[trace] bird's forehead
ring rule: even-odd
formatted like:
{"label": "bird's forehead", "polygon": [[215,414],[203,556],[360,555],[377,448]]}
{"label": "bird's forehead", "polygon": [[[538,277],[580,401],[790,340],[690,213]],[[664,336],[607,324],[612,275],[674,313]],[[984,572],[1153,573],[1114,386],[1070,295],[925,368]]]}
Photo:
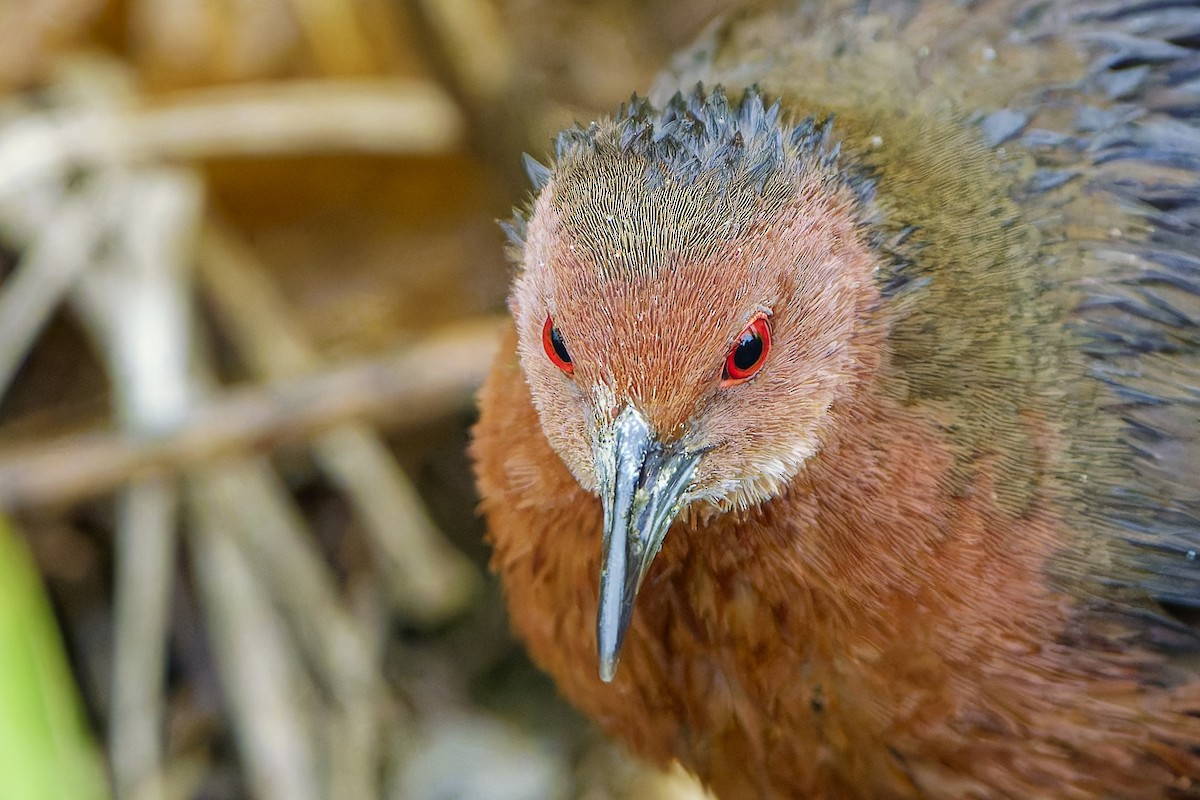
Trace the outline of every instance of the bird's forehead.
{"label": "bird's forehead", "polygon": [[[693,347],[700,347],[707,334],[725,335],[723,322],[741,299],[766,277],[763,270],[770,230],[792,188],[780,180],[755,189],[713,172],[685,181],[655,173],[653,164],[633,158],[617,158],[558,176],[550,187],[545,230],[539,230],[543,215],[534,215],[536,261],[547,271],[547,300],[575,319],[562,319],[565,329],[585,327],[586,340],[607,345],[640,345],[644,340],[659,341],[664,331],[687,336]],[[634,348],[631,355],[644,362],[650,354]]]}
{"label": "bird's forehead", "polygon": [[550,200],[557,226],[556,235],[560,248],[577,257],[578,262],[594,268],[596,281],[624,283],[632,276],[654,276],[663,269],[710,259],[714,254],[769,223],[794,189],[781,175],[760,186],[751,186],[739,175],[715,170],[697,175],[674,174],[667,165],[640,158],[620,155],[605,159],[593,158],[560,172],[550,186]]}

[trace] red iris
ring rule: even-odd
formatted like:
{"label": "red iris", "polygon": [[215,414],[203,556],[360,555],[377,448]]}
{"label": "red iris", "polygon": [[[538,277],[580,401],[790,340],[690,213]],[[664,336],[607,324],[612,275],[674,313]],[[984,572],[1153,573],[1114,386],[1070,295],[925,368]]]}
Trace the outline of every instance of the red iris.
{"label": "red iris", "polygon": [[759,312],[750,322],[736,340],[727,355],[723,370],[721,386],[725,387],[737,385],[748,380],[759,371],[765,362],[771,346],[770,326],[766,313]]}
{"label": "red iris", "polygon": [[547,316],[542,333],[543,346],[549,359],[567,375],[573,375],[574,367],[571,356],[566,347],[560,332],[554,325],[551,317]]}

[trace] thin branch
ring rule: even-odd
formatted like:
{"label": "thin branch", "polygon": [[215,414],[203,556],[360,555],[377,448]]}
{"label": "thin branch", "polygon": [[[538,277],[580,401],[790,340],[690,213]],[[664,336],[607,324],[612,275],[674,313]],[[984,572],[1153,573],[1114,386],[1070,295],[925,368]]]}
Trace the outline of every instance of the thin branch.
{"label": "thin branch", "polygon": [[[190,268],[202,199],[200,185],[191,171],[159,168],[111,175],[115,188],[106,183],[81,190],[117,212],[109,223],[107,252],[79,276],[70,293],[103,353],[114,384],[122,427],[134,435],[153,435],[172,428],[186,415],[189,401],[188,353],[190,348]],[[114,713],[110,721],[111,754],[118,797],[140,800],[160,800],[164,797],[162,739],[168,620],[176,551],[175,490],[169,481],[151,478],[134,482],[123,495],[118,520],[113,686]]]}
{"label": "thin branch", "polygon": [[0,287],[0,396],[6,391],[13,377],[40,333],[77,278],[90,263],[93,251],[104,230],[97,212],[97,197],[90,195],[67,197],[57,207],[10,277]]}
{"label": "thin branch", "polygon": [[516,58],[494,3],[490,0],[414,0],[410,4],[418,9],[435,33],[442,55],[450,61],[455,77],[467,93],[477,102],[499,102],[505,95],[513,82]]}
{"label": "thin branch", "polygon": [[379,724],[387,698],[368,639],[361,626],[340,603],[332,575],[316,549],[287,488],[266,461],[234,460],[213,463],[195,477],[206,501],[220,513],[226,529],[245,553],[256,576],[269,590],[296,633],[319,686],[327,687],[335,702],[329,713],[343,736],[328,741],[332,761],[340,765],[328,777],[338,789],[329,796],[357,800],[367,800],[374,795],[374,776],[377,771]]}
{"label": "thin branch", "polygon": [[526,149],[543,147],[544,130],[531,139],[530,122],[546,99],[529,91],[529,87],[517,79],[516,57],[497,10],[495,0],[407,0],[406,5],[422,32],[424,49],[438,65],[468,121],[467,132],[472,148],[490,162],[509,183],[523,187],[525,182],[513,153]]}
{"label": "thin branch", "polygon": [[162,740],[163,710],[162,688],[166,671],[166,645],[171,588],[176,549],[176,490],[170,482],[154,479],[135,483],[124,492],[118,507],[115,612],[112,715],[110,721],[110,747],[117,797],[132,800],[159,800],[164,797]]}
{"label": "thin branch", "polygon": [[433,84],[413,80],[381,79],[231,86],[176,93],[159,105],[139,109],[61,110],[29,117],[0,131],[0,195],[23,191],[29,184],[49,174],[64,174],[72,165],[206,158],[235,155],[300,153],[327,150],[343,150],[387,153],[444,152],[454,148],[462,134],[463,122],[454,102]]}
{"label": "thin branch", "polygon": [[[364,424],[342,425],[316,437],[312,443],[320,467],[348,494],[381,558],[400,609],[408,619],[434,625],[461,610],[479,584],[475,567],[446,541],[435,526],[417,492],[377,433]],[[210,224],[202,235],[198,262],[200,278],[215,303],[217,318],[244,360],[259,376],[275,378],[315,369],[322,361],[292,319],[284,301],[253,251],[232,232]]]}
{"label": "thin branch", "polygon": [[0,506],[7,508],[65,503],[103,493],[149,472],[184,469],[223,455],[269,448],[285,442],[299,442],[348,421],[364,421],[399,427],[414,425],[468,408],[495,355],[500,319],[487,318],[450,326],[396,354],[343,365],[327,371],[256,387],[230,390],[207,405],[194,409],[175,431],[153,438],[117,432],[83,434],[0,453]]}
{"label": "thin branch", "polygon": [[368,72],[372,67],[372,60],[370,42],[364,33],[361,21],[356,12],[359,7],[357,3],[348,3],[343,0],[290,0],[290,4],[308,39],[316,60],[325,73],[336,75]]}
{"label": "thin branch", "polygon": [[305,677],[302,663],[246,556],[227,532],[231,523],[208,487],[194,485],[190,504],[195,521],[192,527],[191,545],[220,675],[254,796],[266,800],[316,800],[318,784],[314,776],[316,731],[311,710],[315,693]]}

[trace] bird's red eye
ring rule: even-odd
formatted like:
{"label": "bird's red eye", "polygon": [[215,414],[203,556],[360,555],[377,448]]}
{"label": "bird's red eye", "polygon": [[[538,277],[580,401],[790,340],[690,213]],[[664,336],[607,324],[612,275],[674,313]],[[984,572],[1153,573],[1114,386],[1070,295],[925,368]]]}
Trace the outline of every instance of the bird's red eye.
{"label": "bird's red eye", "polygon": [[725,387],[737,385],[748,380],[759,371],[765,362],[771,346],[770,325],[766,314],[761,312],[753,318],[749,324],[737,338],[727,355],[723,370],[721,386]]}
{"label": "bird's red eye", "polygon": [[571,356],[566,347],[560,332],[553,324],[552,318],[548,316],[544,324],[542,335],[544,349],[549,359],[567,375],[573,375],[574,367]]}

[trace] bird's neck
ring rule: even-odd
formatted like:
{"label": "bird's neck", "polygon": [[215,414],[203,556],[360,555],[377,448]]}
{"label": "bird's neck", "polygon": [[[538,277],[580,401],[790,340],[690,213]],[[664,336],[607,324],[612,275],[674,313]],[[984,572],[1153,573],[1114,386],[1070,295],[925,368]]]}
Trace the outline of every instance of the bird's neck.
{"label": "bird's neck", "polygon": [[[686,760],[708,778],[737,764],[710,765],[704,745],[718,730],[735,742],[734,752],[768,753],[771,720],[760,715],[777,704],[795,716],[793,752],[831,755],[857,766],[854,774],[837,775],[797,763],[795,787],[887,786],[903,780],[886,754],[916,736],[941,734],[974,703],[974,686],[1003,687],[1019,704],[1028,698],[1019,688],[1054,670],[1043,641],[1069,624],[1069,600],[1048,588],[1043,572],[1060,536],[1058,524],[1036,501],[1019,509],[1006,507],[996,483],[999,471],[983,457],[964,471],[962,455],[949,446],[934,416],[881,393],[867,392],[847,407],[830,409],[837,422],[819,453],[779,496],[746,512],[687,522],[672,530],[641,596],[617,691],[664,692],[688,709],[682,717],[647,727],[637,749],[654,755],[657,746],[688,750],[693,736],[700,742]],[[732,796],[746,796],[744,788],[720,786]],[[583,687],[580,696],[589,703],[593,687]]]}
{"label": "bird's neck", "polygon": [[[830,409],[835,421],[821,450],[777,497],[748,512],[726,515],[677,533],[676,554],[697,570],[711,569],[727,587],[752,578],[755,600],[766,607],[785,606],[805,597],[814,610],[791,617],[796,636],[839,650],[868,640],[881,649],[915,639],[960,652],[968,660],[996,643],[923,628],[921,619],[961,619],[969,630],[995,632],[1020,616],[1061,616],[1060,599],[1044,588],[1047,565],[1062,541],[1061,526],[1037,497],[1010,498],[1003,484],[1012,466],[985,452],[970,460],[951,445],[944,422],[927,408],[909,405],[866,384],[861,395],[845,407]],[[1053,436],[1042,436],[1049,451]]]}

